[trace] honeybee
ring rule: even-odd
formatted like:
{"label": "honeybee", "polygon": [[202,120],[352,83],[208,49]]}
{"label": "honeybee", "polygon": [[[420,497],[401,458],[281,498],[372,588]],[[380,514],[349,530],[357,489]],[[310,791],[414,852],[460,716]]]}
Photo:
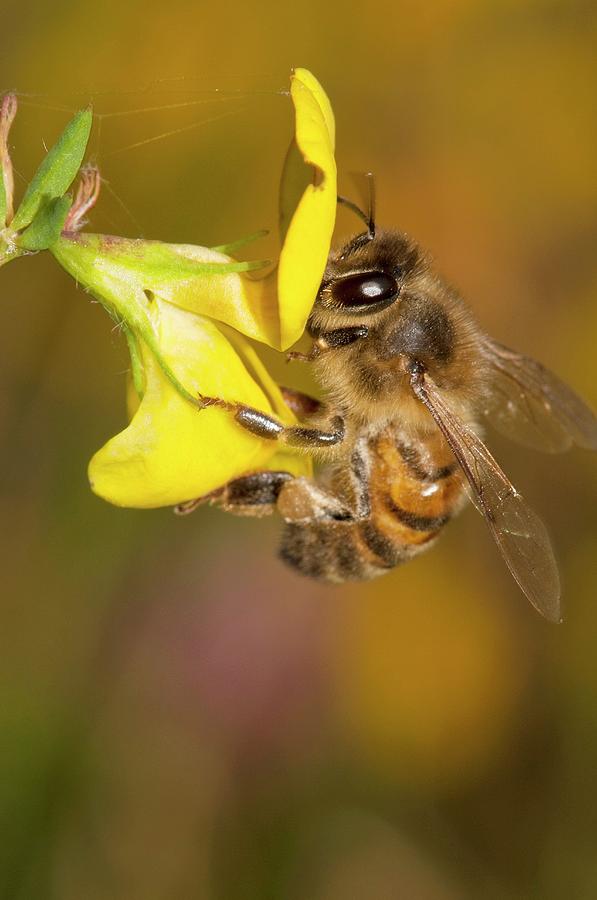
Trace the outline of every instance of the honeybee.
{"label": "honeybee", "polygon": [[566,384],[536,361],[497,343],[482,331],[457,293],[434,272],[427,256],[415,242],[402,233],[376,229],[372,192],[368,213],[344,198],[338,198],[364,220],[365,230],[331,253],[306,329],[313,343],[308,354],[292,353],[289,357],[309,362],[322,389],[324,402],[284,388],[285,401],[303,421],[291,428],[258,410],[212,397],[203,401],[227,408],[241,426],[259,436],[312,452],[326,466],[316,481],[279,471],[250,472],[207,495],[176,508],[182,514],[207,501],[237,515],[267,515],[277,510],[285,521],[279,556],[301,574],[329,583],[369,579],[384,573],[432,546],[446,523],[462,509],[467,496],[484,518],[512,575],[533,606],[549,620],[560,621],[560,584],[557,566],[546,529],[501,468],[483,442],[481,423],[485,420],[522,443],[554,452],[576,445],[597,450],[597,420],[591,410]]}

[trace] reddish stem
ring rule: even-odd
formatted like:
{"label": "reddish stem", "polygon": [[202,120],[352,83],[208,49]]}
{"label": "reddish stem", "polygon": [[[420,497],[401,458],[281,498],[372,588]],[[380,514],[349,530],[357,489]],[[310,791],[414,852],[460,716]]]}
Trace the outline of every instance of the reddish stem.
{"label": "reddish stem", "polygon": [[9,133],[17,111],[17,99],[14,93],[4,94],[0,107],[0,161],[6,201],[6,223],[0,223],[0,228],[11,223],[14,213],[13,203],[14,191],[14,180],[12,163],[9,150],[8,141]]}

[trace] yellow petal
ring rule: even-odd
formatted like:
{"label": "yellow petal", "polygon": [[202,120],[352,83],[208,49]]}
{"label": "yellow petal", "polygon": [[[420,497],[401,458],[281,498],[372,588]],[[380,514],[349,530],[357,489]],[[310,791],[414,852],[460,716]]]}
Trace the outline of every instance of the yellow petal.
{"label": "yellow petal", "polygon": [[[323,276],[329,252],[335,221],[337,201],[337,179],[334,155],[335,129],[333,113],[328,99],[320,84],[308,70],[299,68],[292,74],[291,93],[295,108],[296,124],[295,144],[289,150],[283,174],[281,193],[281,227],[284,237],[278,271],[278,298],[280,314],[280,347],[285,349],[299,339],[303,331]],[[308,180],[305,179],[305,162],[308,167]]]}
{"label": "yellow petal", "polygon": [[[129,426],[109,441],[90,461],[89,474],[92,489],[100,496],[116,505],[147,508],[174,504],[200,496],[247,472],[267,468],[279,449],[276,442],[259,439],[236,424],[230,413],[217,408],[197,409],[184,400],[166,377],[148,349],[142,346],[146,383],[145,393]],[[294,421],[292,414],[284,405],[278,390],[248,346],[237,335],[236,350],[213,322],[180,309],[156,298],[152,315],[161,351],[165,360],[188,391],[240,402],[274,413],[288,422]],[[294,474],[309,474],[310,464],[308,459],[293,454],[290,460]]]}

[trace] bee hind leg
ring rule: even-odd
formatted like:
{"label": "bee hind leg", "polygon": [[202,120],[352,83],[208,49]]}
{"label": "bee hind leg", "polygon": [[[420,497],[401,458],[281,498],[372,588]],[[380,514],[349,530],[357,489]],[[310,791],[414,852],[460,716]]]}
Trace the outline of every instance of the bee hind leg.
{"label": "bee hind leg", "polygon": [[354,498],[355,502],[350,502],[304,478],[296,478],[282,486],[277,504],[278,510],[285,519],[278,555],[283,562],[301,574],[319,581],[330,583],[341,583],[347,581],[357,581],[372,577],[382,571],[370,565],[367,552],[363,552],[361,530],[368,527],[369,511],[367,503]]}
{"label": "bee hind leg", "polygon": [[294,478],[290,473],[282,471],[270,471],[266,470],[242,476],[228,482],[220,488],[198,498],[177,505],[173,511],[178,515],[187,515],[203,504],[216,505],[225,511],[236,515],[260,517],[272,514],[276,508],[276,503],[283,485]]}
{"label": "bee hind leg", "polygon": [[368,515],[368,511],[362,511],[357,508],[352,508],[332,492],[328,491],[306,477],[296,477],[281,486],[277,502],[277,510],[287,523],[306,525],[314,523],[351,523],[360,520]]}

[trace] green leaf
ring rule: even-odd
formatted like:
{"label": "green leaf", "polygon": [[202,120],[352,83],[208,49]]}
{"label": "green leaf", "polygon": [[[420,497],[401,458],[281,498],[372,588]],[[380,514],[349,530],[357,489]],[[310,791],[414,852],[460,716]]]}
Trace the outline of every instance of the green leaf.
{"label": "green leaf", "polygon": [[31,225],[21,234],[16,242],[20,248],[30,251],[39,251],[47,249],[58,240],[63,229],[67,216],[72,204],[72,198],[68,195],[53,199],[41,206]]}
{"label": "green leaf", "polygon": [[73,181],[81,165],[89,137],[92,123],[92,113],[90,108],[77,113],[69,123],[56,143],[45,157],[28,187],[18,210],[11,224],[13,231],[22,230],[32,222],[42,204],[50,200],[63,196]]}

